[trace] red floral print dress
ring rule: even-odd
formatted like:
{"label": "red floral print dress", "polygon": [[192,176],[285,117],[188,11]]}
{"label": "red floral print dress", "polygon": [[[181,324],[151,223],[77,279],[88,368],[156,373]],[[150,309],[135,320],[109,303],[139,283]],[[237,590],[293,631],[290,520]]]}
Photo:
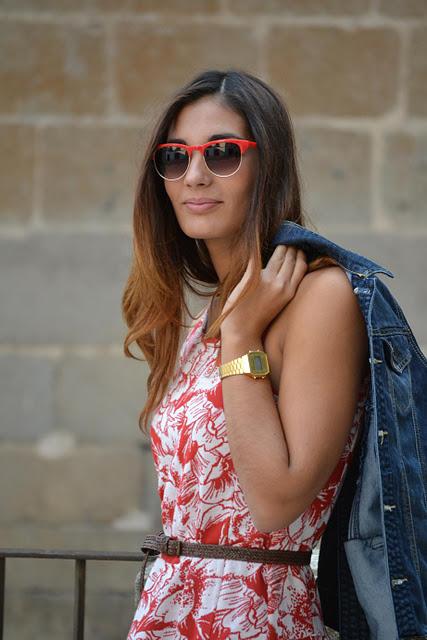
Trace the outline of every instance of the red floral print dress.
{"label": "red floral print dress", "polygon": [[[325,486],[304,513],[287,527],[268,533],[258,531],[253,522],[235,471],[229,449],[219,373],[220,338],[204,338],[208,310],[207,306],[190,327],[179,354],[178,365],[164,398],[153,415],[150,430],[152,452],[158,476],[158,488],[164,533],[187,541],[273,549],[310,550],[321,537],[342,484],[362,420],[369,377],[364,380],[348,439],[339,461]],[[321,606],[312,567],[255,563],[236,560],[170,556],[161,553],[152,564],[126,640],[209,640],[277,640],[326,640],[328,636],[322,619]]]}

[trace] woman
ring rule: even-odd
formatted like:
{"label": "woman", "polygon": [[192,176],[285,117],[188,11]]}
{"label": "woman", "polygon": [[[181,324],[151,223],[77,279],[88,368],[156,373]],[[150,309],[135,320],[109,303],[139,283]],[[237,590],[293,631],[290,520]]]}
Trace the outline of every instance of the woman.
{"label": "woman", "polygon": [[[139,417],[146,429],[151,411],[150,435],[161,503],[164,535],[183,543],[208,544],[216,557],[207,557],[206,547],[193,546],[193,555],[165,546],[150,569],[127,639],[158,638],[278,638],[316,640],[327,638],[315,578],[309,562],[310,552],[324,530],[339,491],[359,433],[368,385],[368,343],[363,319],[345,270],[329,259],[320,257],[308,265],[302,250],[281,245],[271,251],[271,239],[284,219],[304,225],[293,130],[286,107],[273,89],[251,74],[236,70],[202,72],[173,97],[152,132],[138,183],[134,211],[134,261],[123,299],[123,312],[129,328],[124,351],[130,358],[129,343],[137,341],[150,367],[147,404]],[[180,328],[185,308],[185,286],[195,292],[194,281],[215,287],[209,303],[191,325],[177,357]],[[249,547],[249,559],[237,559],[223,552]],[[257,351],[250,374],[247,369],[250,351]]]}

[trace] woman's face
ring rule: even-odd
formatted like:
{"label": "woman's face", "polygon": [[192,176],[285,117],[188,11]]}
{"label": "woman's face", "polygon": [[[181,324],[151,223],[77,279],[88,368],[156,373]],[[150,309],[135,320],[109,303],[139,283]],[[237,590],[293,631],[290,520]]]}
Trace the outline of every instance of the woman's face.
{"label": "woman's face", "polygon": [[[197,151],[193,152],[190,165],[184,177],[175,181],[164,180],[165,188],[173,206],[180,227],[187,236],[206,241],[208,249],[213,250],[221,245],[239,231],[249,208],[251,196],[255,181],[258,163],[258,152],[256,148],[249,148],[243,156],[241,166],[236,173],[228,177],[218,177],[209,171],[201,154]],[[209,141],[212,136],[220,133],[222,137],[240,137],[250,139],[245,120],[231,109],[220,104],[217,99],[210,96],[204,96],[181,110],[169,131],[167,140],[178,139],[184,144],[199,145]],[[208,198],[220,201],[212,207],[202,212],[192,211],[184,201],[191,198]]]}

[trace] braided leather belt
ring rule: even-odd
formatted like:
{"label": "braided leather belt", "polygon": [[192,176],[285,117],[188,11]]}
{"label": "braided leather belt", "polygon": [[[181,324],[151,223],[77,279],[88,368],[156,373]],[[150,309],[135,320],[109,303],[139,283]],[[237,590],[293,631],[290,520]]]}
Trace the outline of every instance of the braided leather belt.
{"label": "braided leather belt", "polygon": [[141,548],[145,555],[141,569],[137,576],[135,583],[135,605],[138,604],[145,580],[145,570],[148,557],[157,555],[161,553],[172,556],[185,556],[205,558],[233,559],[251,562],[299,565],[310,565],[312,551],[299,551],[253,548],[228,545],[197,543],[188,542],[168,536],[162,531],[156,534],[147,535]]}

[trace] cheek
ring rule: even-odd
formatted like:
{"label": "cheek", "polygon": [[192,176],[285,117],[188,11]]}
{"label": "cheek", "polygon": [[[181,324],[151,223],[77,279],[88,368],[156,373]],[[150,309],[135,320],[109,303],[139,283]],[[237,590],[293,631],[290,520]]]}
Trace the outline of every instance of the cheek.
{"label": "cheek", "polygon": [[182,199],[181,196],[181,191],[180,187],[177,183],[169,182],[165,187],[166,193],[170,200],[173,209],[175,213],[178,217],[180,214],[180,209],[184,206],[180,204]]}
{"label": "cheek", "polygon": [[238,184],[236,184],[235,195],[236,200],[244,201],[246,203],[251,197],[254,186],[254,179],[252,173],[248,170],[239,176]]}
{"label": "cheek", "polygon": [[177,198],[177,189],[176,185],[172,182],[168,182],[164,184],[166,193],[170,199],[173,204],[176,202]]}

